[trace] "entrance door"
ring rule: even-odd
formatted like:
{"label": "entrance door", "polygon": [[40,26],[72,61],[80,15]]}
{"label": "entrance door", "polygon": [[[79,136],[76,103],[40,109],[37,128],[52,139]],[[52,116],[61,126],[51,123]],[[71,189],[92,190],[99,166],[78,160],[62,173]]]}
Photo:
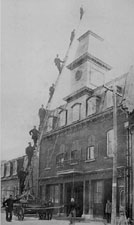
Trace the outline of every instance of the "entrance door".
{"label": "entrance door", "polygon": [[104,184],[102,180],[96,180],[98,181],[94,181],[92,185],[93,201],[93,215],[99,217],[97,216],[101,216],[102,217],[104,212],[103,211],[103,194],[104,188],[103,184]]}
{"label": "entrance door", "polygon": [[109,201],[112,202],[112,179],[108,179],[104,180],[104,216],[105,214],[105,208],[107,200],[111,200]]}
{"label": "entrance door", "polygon": [[74,188],[74,196],[76,203],[77,207],[76,212],[76,216],[81,217],[83,213],[83,183],[81,182],[77,182],[79,183],[75,183]]}
{"label": "entrance door", "polygon": [[76,182],[74,183],[67,183],[65,186],[65,198],[66,212],[67,216],[69,213],[69,209],[72,196],[73,197],[77,206],[76,211],[76,216],[80,217],[82,215],[83,211],[83,182]]}

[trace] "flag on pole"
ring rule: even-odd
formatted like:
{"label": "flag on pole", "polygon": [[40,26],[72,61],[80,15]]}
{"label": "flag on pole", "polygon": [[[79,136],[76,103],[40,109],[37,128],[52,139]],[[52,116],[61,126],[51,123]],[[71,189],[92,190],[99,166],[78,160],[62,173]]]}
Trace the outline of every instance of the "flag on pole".
{"label": "flag on pole", "polygon": [[84,14],[84,10],[82,6],[80,8],[80,20],[81,20]]}
{"label": "flag on pole", "polygon": [[127,109],[125,110],[129,113],[133,113],[132,112],[134,109],[134,66],[131,66],[126,78],[125,87],[125,89],[123,99],[122,105],[124,109]]}

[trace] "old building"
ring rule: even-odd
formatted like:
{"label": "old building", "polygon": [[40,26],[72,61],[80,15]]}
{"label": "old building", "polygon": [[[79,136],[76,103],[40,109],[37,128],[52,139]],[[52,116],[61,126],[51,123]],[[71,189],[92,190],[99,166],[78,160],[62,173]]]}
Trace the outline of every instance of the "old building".
{"label": "old building", "polygon": [[[101,38],[89,30],[78,39],[79,44],[76,53],[75,58],[67,67],[71,74],[71,93],[64,98],[66,104],[58,107],[51,112],[48,120],[46,129],[43,136],[40,147],[39,170],[39,193],[41,199],[51,198],[56,206],[65,206],[59,211],[68,214],[69,206],[72,196],[77,204],[77,216],[84,216],[89,218],[96,217],[105,217],[105,207],[107,199],[112,200],[112,180],[113,158],[113,105],[112,92],[108,91],[102,86],[105,73],[111,70],[111,66],[95,55],[94,51],[92,51],[94,46],[98,46],[98,42],[101,42]],[[127,115],[120,106],[122,99],[118,94],[117,97],[117,138],[118,142],[117,171],[117,214],[121,206],[123,208],[128,200],[126,196],[128,189],[126,178],[128,142],[128,131],[125,124],[129,121]],[[122,96],[125,83],[126,73],[124,75],[106,84],[107,87],[117,86],[117,90]]]}
{"label": "old building", "polygon": [[23,161],[23,157],[15,159],[9,161],[5,161],[1,163],[1,196],[2,200],[4,198],[8,198],[11,193],[14,197],[15,196],[19,194],[19,182],[17,174],[18,161],[19,162],[21,163]]}
{"label": "old building", "polygon": [[[31,194],[37,198],[38,190],[37,191],[38,185],[37,186],[38,178],[38,172],[37,174],[38,168],[38,157],[35,151],[33,158],[32,159],[30,172],[29,172],[27,167],[28,165],[28,157],[25,155],[21,157],[16,158],[8,161],[5,161],[1,162],[1,199],[6,198],[8,198],[11,193],[14,197],[17,195],[21,195],[23,190],[30,187],[31,187]],[[21,179],[19,175],[23,167],[23,170],[26,175],[23,180],[24,181],[20,182],[20,178]],[[21,187],[22,182],[23,182],[23,187]]]}

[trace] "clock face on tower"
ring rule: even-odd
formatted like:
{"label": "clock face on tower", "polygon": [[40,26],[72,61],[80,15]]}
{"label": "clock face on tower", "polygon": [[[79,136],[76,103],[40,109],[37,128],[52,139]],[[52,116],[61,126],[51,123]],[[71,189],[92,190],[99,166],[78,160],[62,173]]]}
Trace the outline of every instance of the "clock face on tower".
{"label": "clock face on tower", "polygon": [[75,75],[75,80],[77,81],[81,79],[82,75],[82,71],[80,70],[78,70]]}

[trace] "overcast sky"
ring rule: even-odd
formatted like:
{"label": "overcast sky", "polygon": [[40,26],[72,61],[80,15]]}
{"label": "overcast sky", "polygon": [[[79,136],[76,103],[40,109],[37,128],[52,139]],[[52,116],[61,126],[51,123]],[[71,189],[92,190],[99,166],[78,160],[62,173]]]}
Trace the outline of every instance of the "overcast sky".
{"label": "overcast sky", "polygon": [[[56,79],[58,75],[58,71],[54,64],[54,58],[58,52],[60,57],[64,58],[69,42],[71,30],[77,27],[79,19],[79,9],[82,4],[86,11],[78,33],[80,36],[85,29],[89,29],[101,36],[107,44],[107,54],[112,55],[113,67],[118,73],[112,72],[105,78],[109,80],[116,76],[120,75],[128,70],[130,65],[134,64],[134,0],[45,0],[2,0],[2,63],[1,108],[1,130],[2,134],[1,143],[1,155],[2,159],[11,159],[23,155],[27,146],[27,142],[30,141],[29,131],[35,124],[38,128],[39,121],[38,116],[38,110],[42,103],[46,105],[48,98],[48,91],[49,87]],[[63,94],[64,87],[69,90],[69,85],[63,79],[59,87],[60,98]]]}

